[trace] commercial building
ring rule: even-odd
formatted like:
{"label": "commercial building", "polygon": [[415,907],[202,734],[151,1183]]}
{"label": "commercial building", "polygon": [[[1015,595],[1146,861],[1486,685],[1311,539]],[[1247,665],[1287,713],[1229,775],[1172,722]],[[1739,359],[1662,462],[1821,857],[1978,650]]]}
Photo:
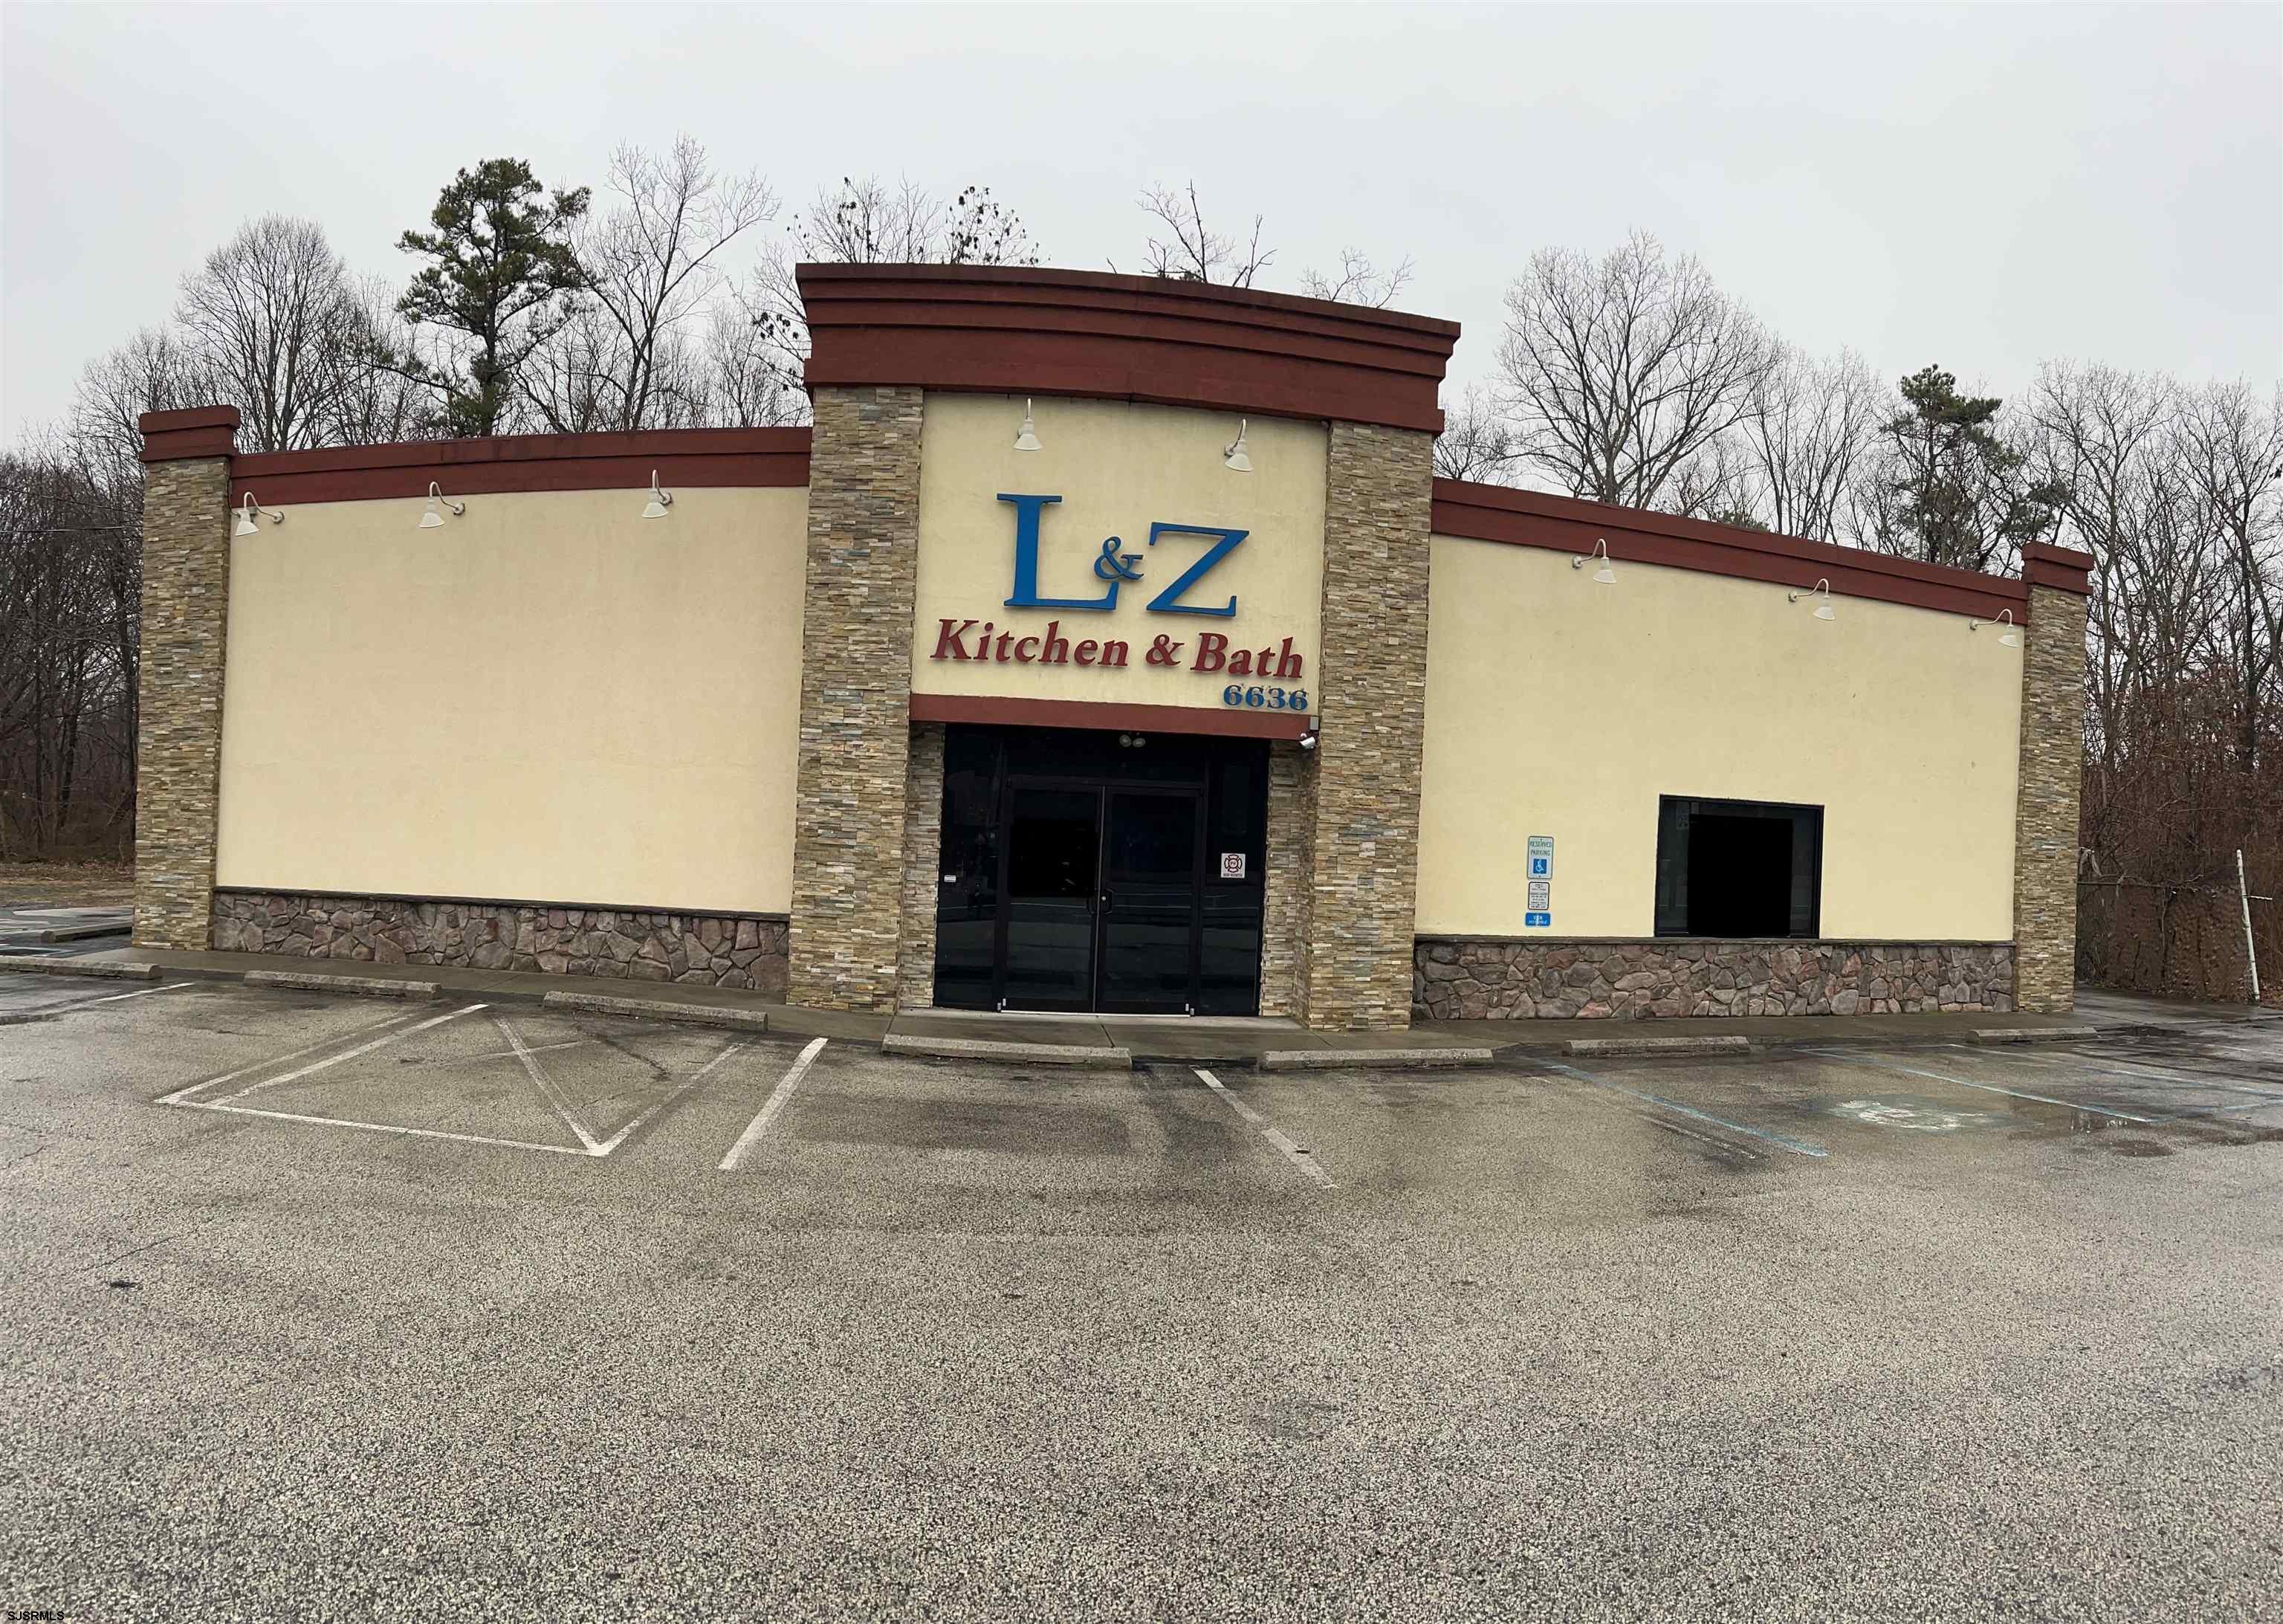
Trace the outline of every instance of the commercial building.
{"label": "commercial building", "polygon": [[872,1011],[926,1006],[1290,1015],[1319,1028],[1391,1027],[1431,1016],[1668,1015],[2069,1007],[2087,556],[2033,544],[2020,578],[1991,577],[1693,520],[1432,477],[1438,393],[1458,329],[1445,321],[1219,287],[1036,269],[807,266],[814,428],[560,435],[236,456],[229,408],[149,416],[136,941],[145,946],[510,968],[782,991],[794,1003]]}

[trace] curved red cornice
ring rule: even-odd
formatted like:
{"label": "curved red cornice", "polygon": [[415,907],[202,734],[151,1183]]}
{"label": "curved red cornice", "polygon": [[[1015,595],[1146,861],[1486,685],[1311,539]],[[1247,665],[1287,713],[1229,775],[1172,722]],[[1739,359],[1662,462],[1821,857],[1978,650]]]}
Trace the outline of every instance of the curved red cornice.
{"label": "curved red cornice", "polygon": [[804,264],[796,269],[813,344],[806,379],[812,386],[911,386],[942,390],[1084,396],[1386,426],[1434,433],[1443,426],[1437,394],[1460,330],[1455,323],[1364,307],[1162,278],[1025,267]]}

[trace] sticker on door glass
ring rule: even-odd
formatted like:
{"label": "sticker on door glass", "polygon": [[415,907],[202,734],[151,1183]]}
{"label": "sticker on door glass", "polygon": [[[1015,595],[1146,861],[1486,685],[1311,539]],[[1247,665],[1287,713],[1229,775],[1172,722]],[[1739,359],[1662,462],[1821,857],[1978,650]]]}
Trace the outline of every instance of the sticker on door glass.
{"label": "sticker on door glass", "polygon": [[1246,876],[1247,854],[1241,852],[1224,852],[1219,855],[1219,877],[1223,879],[1243,879]]}

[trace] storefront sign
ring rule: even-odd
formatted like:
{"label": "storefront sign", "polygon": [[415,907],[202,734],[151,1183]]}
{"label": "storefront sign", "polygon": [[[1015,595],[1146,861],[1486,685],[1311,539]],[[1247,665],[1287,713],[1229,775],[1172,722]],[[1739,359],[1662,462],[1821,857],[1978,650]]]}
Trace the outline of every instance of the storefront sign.
{"label": "storefront sign", "polygon": [[[1201,630],[1194,637],[1151,632],[1138,658],[1143,667],[1185,670],[1217,678],[1271,679],[1225,682],[1217,693],[1223,706],[1305,712],[1309,708],[1305,656],[1288,635],[1258,647],[1234,646],[1231,634]],[[991,618],[939,616],[931,660],[1124,670],[1135,662],[1134,638],[1071,636],[1059,614],[1040,628],[1006,626]],[[1041,513],[1064,500],[1060,495],[999,493],[997,500],[1013,508],[1010,591],[1002,608],[1109,613],[1117,610],[1122,588],[1143,581],[1147,554],[1127,551],[1119,535],[1110,535],[1097,543],[1090,572],[1106,589],[1094,597],[1047,597],[1040,589]],[[1148,613],[1236,619],[1239,598],[1233,591],[1221,604],[1190,602],[1188,595],[1251,534],[1248,529],[1152,520],[1145,544],[1152,549],[1167,538],[1208,538],[1206,550],[1144,605]]]}
{"label": "storefront sign", "polygon": [[1283,735],[1314,719],[1318,694],[1328,432],[1321,423],[1256,419],[1251,472],[1232,472],[1223,460],[1228,424],[1182,409],[1077,400],[1038,401],[1038,450],[1009,447],[1006,401],[946,393],[926,410],[911,643],[911,685],[914,694],[1205,711],[1200,728]]}

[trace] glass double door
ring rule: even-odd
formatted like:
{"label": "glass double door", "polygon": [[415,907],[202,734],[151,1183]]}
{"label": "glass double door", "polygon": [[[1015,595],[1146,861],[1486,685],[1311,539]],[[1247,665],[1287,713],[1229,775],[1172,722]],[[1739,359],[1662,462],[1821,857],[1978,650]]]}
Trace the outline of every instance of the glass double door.
{"label": "glass double door", "polygon": [[1016,777],[1008,780],[1000,846],[1004,863],[998,949],[1004,1008],[1164,1013],[1190,1013],[1195,1008],[1199,966],[1201,891],[1205,861],[1204,799],[1201,789]]}

